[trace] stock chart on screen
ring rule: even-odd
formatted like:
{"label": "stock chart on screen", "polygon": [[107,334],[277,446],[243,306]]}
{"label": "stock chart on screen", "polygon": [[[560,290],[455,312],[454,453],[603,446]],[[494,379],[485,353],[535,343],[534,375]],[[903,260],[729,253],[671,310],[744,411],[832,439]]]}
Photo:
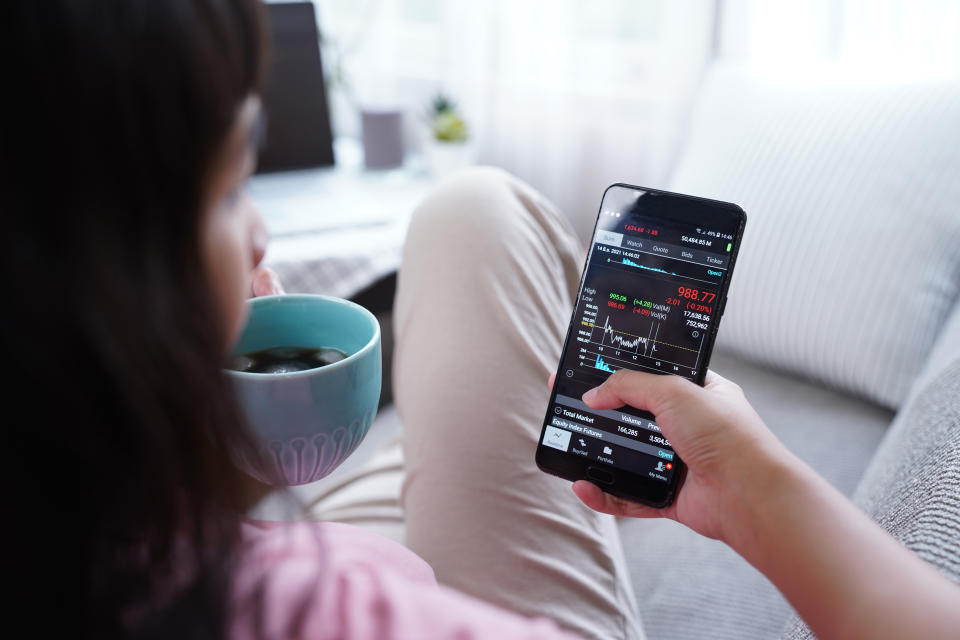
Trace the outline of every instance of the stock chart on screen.
{"label": "stock chart on screen", "polygon": [[703,347],[716,311],[726,262],[723,254],[695,249],[662,240],[600,230],[595,238],[589,268],[576,311],[575,349],[567,346],[567,378],[594,385],[598,379],[623,368],[664,372],[694,378],[701,360]]}

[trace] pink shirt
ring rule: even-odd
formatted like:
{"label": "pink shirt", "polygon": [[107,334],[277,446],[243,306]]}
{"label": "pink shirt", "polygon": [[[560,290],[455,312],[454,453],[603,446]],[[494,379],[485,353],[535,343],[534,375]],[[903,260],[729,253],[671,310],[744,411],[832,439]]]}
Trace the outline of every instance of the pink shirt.
{"label": "pink shirt", "polygon": [[[455,638],[459,640],[494,638],[502,640],[544,638],[573,638],[546,618],[528,619],[439,585],[429,565],[413,552],[386,538],[349,525],[333,523],[276,523],[252,522],[244,525],[245,555],[235,581],[235,609],[231,637],[244,639],[260,637],[277,638],[409,640]],[[253,606],[259,597],[260,607]]]}

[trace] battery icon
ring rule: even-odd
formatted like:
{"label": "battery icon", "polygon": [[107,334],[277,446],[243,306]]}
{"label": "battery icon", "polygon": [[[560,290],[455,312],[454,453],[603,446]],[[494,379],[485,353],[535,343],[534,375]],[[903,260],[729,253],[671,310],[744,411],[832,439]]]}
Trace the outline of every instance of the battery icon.
{"label": "battery icon", "polygon": [[727,248],[726,246],[726,251],[729,252],[730,252],[732,247],[732,243],[728,243]]}

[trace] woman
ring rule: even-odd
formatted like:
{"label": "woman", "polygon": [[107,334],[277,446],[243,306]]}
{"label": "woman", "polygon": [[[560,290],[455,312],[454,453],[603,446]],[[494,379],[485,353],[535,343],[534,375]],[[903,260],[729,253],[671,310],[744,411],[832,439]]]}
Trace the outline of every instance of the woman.
{"label": "woman", "polygon": [[[15,3],[7,37],[23,75],[10,75],[0,151],[6,237],[1,269],[8,301],[1,344],[9,375],[5,391],[13,542],[8,572],[16,593],[8,624],[16,635],[125,637],[561,637],[567,633],[544,619],[530,620],[504,610],[554,617],[565,627],[598,637],[641,637],[612,520],[577,504],[563,483],[533,469],[532,446],[545,398],[541,381],[555,364],[582,255],[561,217],[531,189],[494,170],[478,171],[446,184],[421,207],[410,230],[398,296],[398,401],[406,423],[407,479],[405,490],[409,543],[430,565],[398,545],[341,525],[251,527],[243,518],[262,490],[231,463],[231,450],[253,446],[220,364],[243,322],[243,300],[252,289],[267,294],[278,287],[267,272],[255,272],[266,247],[263,225],[241,188],[251,172],[260,118],[258,95],[262,75],[261,8],[256,0],[77,2]],[[821,636],[946,636],[960,627],[956,588],[902,549],[785,450],[765,428],[734,385],[714,375],[703,390],[678,379],[619,373],[584,399],[596,408],[632,405],[651,410],[691,470],[674,506],[662,513],[621,502],[579,482],[574,493],[595,510],[629,516],[666,515],[732,545],[772,579]],[[499,604],[501,609],[434,583],[431,566],[442,582]],[[887,575],[897,575],[897,593],[881,588]],[[831,529],[811,531],[809,513]],[[751,457],[749,474],[730,460]],[[443,295],[459,304],[433,305]]]}

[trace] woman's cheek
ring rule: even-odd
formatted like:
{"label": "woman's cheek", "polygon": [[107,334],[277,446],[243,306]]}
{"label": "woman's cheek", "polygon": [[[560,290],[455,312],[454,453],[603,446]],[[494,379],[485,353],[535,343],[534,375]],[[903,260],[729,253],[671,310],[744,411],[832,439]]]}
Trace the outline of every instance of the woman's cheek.
{"label": "woman's cheek", "polygon": [[251,284],[251,263],[246,230],[243,224],[238,224],[243,218],[230,211],[221,209],[210,216],[205,238],[206,258],[211,284],[223,326],[231,343],[239,334],[245,321],[245,301],[248,296]]}
{"label": "woman's cheek", "polygon": [[232,234],[231,253],[231,265],[230,284],[231,300],[229,304],[230,314],[228,321],[230,329],[229,335],[231,344],[237,337],[242,330],[246,320],[246,300],[251,296],[253,266],[250,257],[250,252],[247,234],[244,229],[234,229]]}

